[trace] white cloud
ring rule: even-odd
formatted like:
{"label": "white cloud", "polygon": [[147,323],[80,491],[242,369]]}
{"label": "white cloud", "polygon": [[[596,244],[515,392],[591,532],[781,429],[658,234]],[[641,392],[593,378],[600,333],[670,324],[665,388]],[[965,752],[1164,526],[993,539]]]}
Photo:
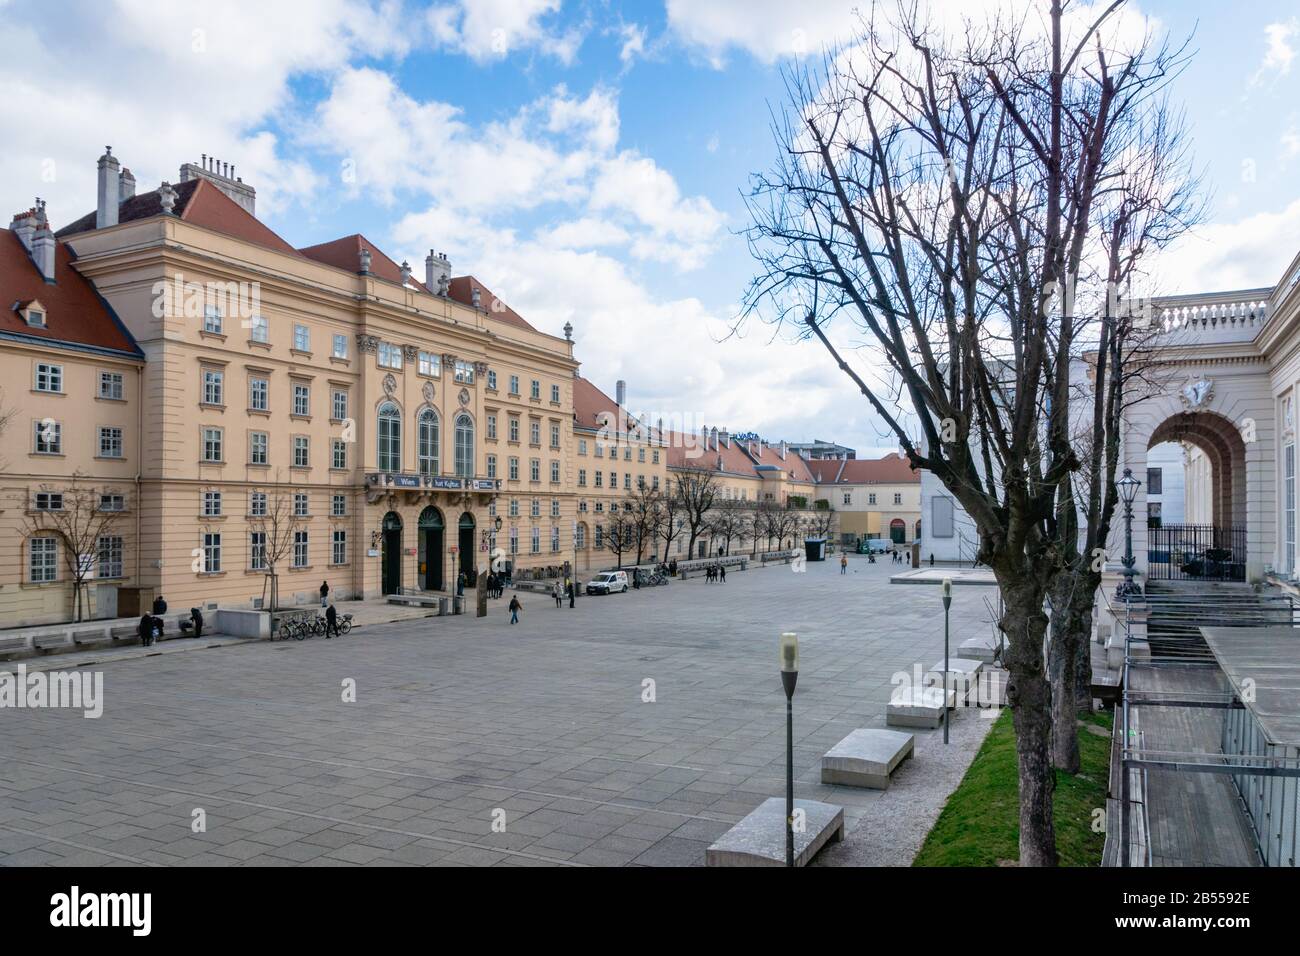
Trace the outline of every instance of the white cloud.
{"label": "white cloud", "polygon": [[620,28],[620,33],[623,42],[620,51],[620,60],[625,66],[630,66],[634,61],[645,53],[646,30],[636,23],[627,23]]}
{"label": "white cloud", "polygon": [[1292,18],[1288,20],[1269,24],[1265,27],[1266,49],[1264,58],[1252,81],[1256,84],[1260,83],[1271,74],[1274,78],[1289,74],[1296,55],[1295,42],[1300,36],[1300,19]]}
{"label": "white cloud", "polygon": [[427,11],[426,18],[435,43],[439,47],[462,53],[479,62],[503,59],[513,53],[536,50],[567,65],[573,62],[585,37],[585,27],[579,26],[561,30],[551,22],[560,9],[560,0],[459,0],[453,4],[434,6]]}
{"label": "white cloud", "polygon": [[1256,214],[1233,222],[1200,226],[1161,255],[1151,270],[1152,293],[1162,295],[1222,291],[1273,286],[1281,280],[1284,272],[1300,247],[1300,202],[1300,198],[1279,211]]}

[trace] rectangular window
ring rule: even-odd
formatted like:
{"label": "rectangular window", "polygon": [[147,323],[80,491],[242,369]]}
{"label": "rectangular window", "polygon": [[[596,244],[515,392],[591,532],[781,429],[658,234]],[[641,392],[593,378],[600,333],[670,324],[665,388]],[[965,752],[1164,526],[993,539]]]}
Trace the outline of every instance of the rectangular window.
{"label": "rectangular window", "polygon": [[509,513],[510,517],[519,517],[519,507],[517,499],[511,498],[509,505]]}
{"label": "rectangular window", "polygon": [[267,496],[265,492],[255,491],[250,494],[249,505],[249,517],[265,517],[267,514]]}
{"label": "rectangular window", "polygon": [[55,581],[57,574],[57,539],[53,537],[36,537],[29,540],[29,575],[31,583],[46,583]]}
{"label": "rectangular window", "polygon": [[598,469],[594,471],[594,486],[597,488],[603,488],[603,473]]}
{"label": "rectangular window", "polygon": [[877,498],[875,493],[868,493],[868,505],[875,505],[877,502]]}
{"label": "rectangular window", "polygon": [[337,421],[342,421],[348,419],[348,391],[340,389],[335,389],[332,394],[332,418]]}
{"label": "rectangular window", "polygon": [[99,501],[98,510],[102,512],[120,512],[125,510],[125,500],[123,495],[115,494],[101,494]]}
{"label": "rectangular window", "polygon": [[300,352],[310,352],[310,329],[306,325],[295,323],[293,329],[293,349]]}
{"label": "rectangular window", "polygon": [[637,449],[638,457],[638,463],[644,463],[646,458],[646,451],[644,447],[640,447]]}
{"label": "rectangular window", "polygon": [[652,450],[652,463],[656,465],[660,463],[660,452],[657,450]]}
{"label": "rectangular window", "polygon": [[204,315],[203,330],[208,333],[219,334],[223,334],[223,317],[219,309],[214,306],[205,306],[204,311]]}
{"label": "rectangular window", "polygon": [[624,473],[623,480],[623,486],[624,490],[631,490],[631,473]]}
{"label": "rectangular window", "polygon": [[490,369],[487,374],[487,388],[494,391],[497,390],[497,373]]}
{"label": "rectangular window", "polygon": [[347,515],[347,496],[342,494],[332,494],[331,513],[333,517],[342,517]]}
{"label": "rectangular window", "polygon": [[342,565],[347,564],[348,559],[347,550],[347,533],[343,530],[334,530],[332,533],[332,552],[331,556],[333,565]]}
{"label": "rectangular window", "polygon": [[540,400],[540,380],[531,380],[530,385],[530,397],[535,400]]}
{"label": "rectangular window", "polygon": [[540,500],[535,498],[530,500],[530,517],[540,517]]}
{"label": "rectangular window", "polygon": [[417,370],[420,375],[436,378],[440,376],[441,360],[437,354],[423,351],[419,351],[417,358]]}
{"label": "rectangular window", "polygon": [[1295,443],[1289,443],[1284,446],[1284,513],[1285,517],[1284,532],[1284,552],[1282,558],[1286,570],[1293,573],[1296,569],[1296,464]]}
{"label": "rectangular window", "polygon": [[63,369],[61,365],[38,363],[35,368],[35,390],[41,392],[62,393]]}
{"label": "rectangular window", "polygon": [[486,417],[486,438],[495,440],[497,437],[497,418],[495,414],[488,414]]}
{"label": "rectangular window", "polygon": [[268,343],[269,339],[269,328],[267,320],[264,316],[255,315],[250,318],[249,325],[251,341],[264,344]]}
{"label": "rectangular window", "polygon": [[595,541],[594,545],[597,550],[601,549],[604,544],[604,532],[603,525],[597,524],[595,527]]}
{"label": "rectangular window", "polygon": [[954,520],[953,499],[947,497],[937,496],[932,499],[932,513],[931,517],[932,535],[936,538],[950,538],[954,536]]}
{"label": "rectangular window", "polygon": [[519,481],[519,458],[512,456],[508,460],[508,479],[512,481]]}
{"label": "rectangular window", "polygon": [[203,565],[204,573],[219,573],[222,567],[221,560],[221,533],[204,533],[203,538]]}
{"label": "rectangular window", "polygon": [[334,333],[332,336],[332,357],[339,359],[347,359],[348,355],[348,340],[345,334]]}
{"label": "rectangular window", "polygon": [[559,404],[561,400],[560,395],[560,386],[553,384],[551,387],[551,403]]}
{"label": "rectangular window", "polygon": [[223,461],[223,434],[221,428],[203,428],[202,433],[202,460],[211,463],[219,463]]}
{"label": "rectangular window", "polygon": [[402,370],[402,350],[400,346],[385,342],[379,342],[377,349],[377,362],[380,367]]}
{"label": "rectangular window", "polygon": [[541,554],[541,548],[540,528],[534,525],[531,529],[530,554]]}
{"label": "rectangular window", "polygon": [[509,420],[509,441],[518,443],[520,434],[519,421],[517,416],[511,416]]}
{"label": "rectangular window", "polygon": [[100,372],[99,379],[99,398],[109,400],[124,400],[124,379],[122,373]]}
{"label": "rectangular window", "polygon": [[249,410],[258,411],[269,411],[269,383],[267,379],[259,377],[249,378]]}
{"label": "rectangular window", "polygon": [[308,566],[308,531],[294,531],[293,546],[292,567],[297,568],[304,568]]}
{"label": "rectangular window", "polygon": [[250,535],[250,570],[261,571],[267,570],[266,547],[266,531],[252,531]]}
{"label": "rectangular window", "polygon": [[100,427],[98,431],[99,437],[99,456],[103,458],[123,458],[123,434],[121,428],[113,427]]}
{"label": "rectangular window", "polygon": [[851,505],[852,501],[852,496],[851,492],[845,492],[843,495],[843,505],[847,506]]}
{"label": "rectangular window", "polygon": [[587,487],[587,473],[586,469],[578,469],[578,487]]}
{"label": "rectangular window", "polygon": [[902,497],[901,493],[895,493],[893,497],[893,503],[896,505],[902,505]]}
{"label": "rectangular window", "polygon": [[294,436],[293,467],[298,468],[305,468],[309,467],[309,440],[308,436]]}
{"label": "rectangular window", "polygon": [[551,530],[551,553],[557,553],[560,551],[560,530],[558,526],[553,526]]}
{"label": "rectangular window", "polygon": [[104,579],[121,578],[123,574],[123,538],[119,536],[100,536],[97,540],[98,577]]}
{"label": "rectangular window", "polygon": [[224,383],[224,373],[217,370],[203,370],[203,396],[202,400],[204,404],[218,406],[223,405]]}
{"label": "rectangular window", "polygon": [[255,465],[268,465],[268,451],[269,437],[267,432],[250,432],[249,463]]}
{"label": "rectangular window", "polygon": [[63,493],[37,492],[34,497],[34,509],[40,511],[62,511],[64,504]]}
{"label": "rectangular window", "polygon": [[557,485],[560,481],[560,465],[559,461],[553,460],[550,463],[550,482]]}
{"label": "rectangular window", "polygon": [[530,481],[535,482],[540,482],[540,459],[532,458],[534,459],[530,459]]}
{"label": "rectangular window", "polygon": [[497,478],[497,456],[494,454],[488,454],[486,458],[487,478]]}
{"label": "rectangular window", "polygon": [[203,491],[202,515],[206,517],[216,517],[222,515],[222,493],[218,491]]}
{"label": "rectangular window", "polygon": [[454,379],[457,384],[473,384],[475,380],[475,375],[473,363],[460,360],[455,361],[455,374]]}
{"label": "rectangular window", "polygon": [[534,446],[540,446],[540,422],[534,421],[530,421],[530,444]]}
{"label": "rectangular window", "polygon": [[510,546],[510,554],[513,556],[519,554],[518,545],[518,527],[511,527],[509,536]]}
{"label": "rectangular window", "polygon": [[295,383],[293,386],[293,415],[301,417],[308,417],[310,414],[310,388],[307,384]]}
{"label": "rectangular window", "polygon": [[559,499],[552,499],[551,504],[551,517],[560,517],[560,503]]}
{"label": "rectangular window", "polygon": [[516,374],[509,376],[509,395],[519,396],[519,378]]}
{"label": "rectangular window", "polygon": [[624,448],[624,454],[623,456],[625,461],[631,461],[632,454],[632,450],[630,446]]}
{"label": "rectangular window", "polygon": [[293,513],[295,517],[307,517],[309,514],[309,497],[307,493],[297,492],[293,496]]}
{"label": "rectangular window", "polygon": [[332,439],[332,467],[335,469],[347,469],[347,443],[341,439]]}
{"label": "rectangular window", "polygon": [[588,452],[588,447],[586,439],[579,439],[578,444],[578,455],[585,456]]}
{"label": "rectangular window", "polygon": [[1147,468],[1147,491],[1148,495],[1162,495],[1162,468]]}

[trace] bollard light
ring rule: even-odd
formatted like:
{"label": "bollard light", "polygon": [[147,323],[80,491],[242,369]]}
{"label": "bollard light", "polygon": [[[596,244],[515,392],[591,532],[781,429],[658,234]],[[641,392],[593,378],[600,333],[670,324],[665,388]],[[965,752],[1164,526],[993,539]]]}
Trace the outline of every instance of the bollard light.
{"label": "bollard light", "polygon": [[797,635],[792,632],[781,633],[779,645],[782,684],[787,698],[787,711],[786,838],[786,867],[794,867],[793,796],[793,731],[792,700],[798,675],[799,656]]}
{"label": "bollard light", "polygon": [[951,605],[952,586],[952,582],[950,578],[945,578],[942,583],[942,600],[946,611]]}

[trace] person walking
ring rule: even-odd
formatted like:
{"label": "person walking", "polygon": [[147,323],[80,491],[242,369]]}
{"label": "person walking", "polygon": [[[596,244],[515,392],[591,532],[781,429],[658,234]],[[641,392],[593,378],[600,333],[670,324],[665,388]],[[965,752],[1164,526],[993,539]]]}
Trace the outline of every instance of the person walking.
{"label": "person walking", "polygon": [[463,596],[465,584],[466,584],[466,576],[463,570],[458,574],[457,581],[457,585],[456,596]]}
{"label": "person walking", "polygon": [[847,569],[847,556],[842,554],[840,561],[840,574],[845,576]]}
{"label": "person walking", "polygon": [[725,583],[726,574],[725,565],[720,564],[718,569],[719,571],[719,575],[720,583]]}
{"label": "person walking", "polygon": [[319,590],[321,607],[326,607],[328,603],[329,586],[327,582],[323,580]]}
{"label": "person walking", "polygon": [[148,647],[152,644],[153,626],[153,619],[150,614],[145,613],[142,617],[138,625],[138,635],[141,641],[142,646]]}
{"label": "person walking", "polygon": [[193,626],[195,639],[201,638],[204,622],[200,608],[195,607],[191,609],[191,619]]}
{"label": "person walking", "polygon": [[563,592],[561,583],[557,580],[554,584],[552,590],[552,595],[555,601],[556,608],[559,609],[562,607]]}
{"label": "person walking", "polygon": [[328,639],[336,635],[341,636],[337,621],[337,612],[334,604],[329,604],[326,608],[325,616],[326,620],[326,629],[325,636]]}
{"label": "person walking", "polygon": [[569,580],[567,584],[567,591],[570,609],[575,609],[575,604],[576,587],[574,580]]}
{"label": "person walking", "polygon": [[508,607],[511,614],[510,624],[513,625],[518,623],[518,616],[521,606],[517,595],[513,595]]}

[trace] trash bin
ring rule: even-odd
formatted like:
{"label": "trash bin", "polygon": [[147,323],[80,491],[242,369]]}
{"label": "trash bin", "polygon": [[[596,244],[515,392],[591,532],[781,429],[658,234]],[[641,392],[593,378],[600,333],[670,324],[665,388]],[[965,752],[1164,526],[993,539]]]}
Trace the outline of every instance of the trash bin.
{"label": "trash bin", "polygon": [[449,599],[445,597],[441,597],[438,602],[439,612],[439,616],[445,616],[449,614]]}
{"label": "trash bin", "polygon": [[462,596],[457,596],[453,598],[453,614],[460,615],[464,613],[465,603],[465,598]]}

